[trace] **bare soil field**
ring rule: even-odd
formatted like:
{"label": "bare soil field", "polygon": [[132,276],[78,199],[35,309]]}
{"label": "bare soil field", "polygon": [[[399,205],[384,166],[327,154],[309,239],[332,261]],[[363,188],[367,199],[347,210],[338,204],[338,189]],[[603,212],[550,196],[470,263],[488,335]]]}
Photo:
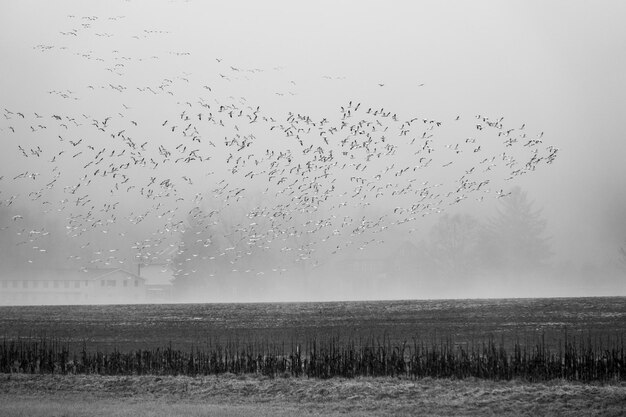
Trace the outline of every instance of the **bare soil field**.
{"label": "bare soil field", "polygon": [[34,306],[0,307],[0,338],[37,337],[45,336],[73,341],[79,350],[84,340],[92,350],[122,350],[159,348],[169,344],[178,349],[207,346],[207,342],[241,341],[245,343],[270,340],[277,343],[303,342],[308,339],[340,336],[355,339],[386,336],[394,343],[410,342],[415,338],[427,345],[449,339],[459,343],[471,343],[492,337],[510,350],[517,340],[531,345],[544,336],[547,347],[556,349],[565,336],[592,339],[620,338],[626,336],[626,298],[622,297],[589,298],[375,301],[308,303],[103,305],[69,306]]}
{"label": "bare soil field", "polygon": [[626,415],[626,384],[576,384],[560,381],[545,383],[530,383],[519,381],[504,381],[433,379],[416,380],[381,378],[330,379],[326,380],[299,378],[272,378],[227,375],[203,377],[162,377],[148,376],[114,377],[86,375],[14,375],[0,375],[0,415],[9,417],[16,416],[169,416],[173,415],[242,417],[253,416],[378,416],[382,415],[407,416],[493,415],[498,416],[621,416]]}

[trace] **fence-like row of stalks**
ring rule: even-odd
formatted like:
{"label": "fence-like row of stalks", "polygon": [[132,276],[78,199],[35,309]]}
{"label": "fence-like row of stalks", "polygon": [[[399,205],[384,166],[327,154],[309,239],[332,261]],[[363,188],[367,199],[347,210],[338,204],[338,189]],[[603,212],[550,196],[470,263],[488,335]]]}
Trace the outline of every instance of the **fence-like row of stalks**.
{"label": "fence-like row of stalks", "polygon": [[516,342],[510,351],[492,340],[471,344],[455,344],[448,340],[427,346],[417,341],[410,343],[394,344],[388,340],[372,339],[365,341],[330,339],[314,339],[302,344],[278,345],[269,342],[208,344],[204,347],[185,350],[165,348],[124,352],[113,350],[109,352],[90,351],[84,343],[82,349],[72,350],[69,343],[53,339],[30,339],[4,340],[0,347],[0,373],[58,374],[141,375],[186,375],[191,376],[230,373],[235,374],[260,374],[270,376],[282,376],[328,378],[334,377],[381,376],[416,378],[464,378],[473,377],[498,380],[521,379],[535,381],[562,379],[577,381],[626,381],[626,361],[623,341],[609,341],[603,345],[599,341],[567,340],[557,349],[550,350],[541,342],[528,346]]}

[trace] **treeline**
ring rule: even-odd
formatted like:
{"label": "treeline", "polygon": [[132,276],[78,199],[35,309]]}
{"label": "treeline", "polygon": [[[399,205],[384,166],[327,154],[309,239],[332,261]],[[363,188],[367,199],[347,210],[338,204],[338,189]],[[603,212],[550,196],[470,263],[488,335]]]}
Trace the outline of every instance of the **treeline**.
{"label": "treeline", "polygon": [[444,215],[440,217],[437,223],[431,228],[428,241],[425,248],[432,263],[432,271],[441,275],[464,276],[476,272],[496,271],[500,274],[510,272],[518,274],[536,270],[546,266],[552,255],[550,240],[546,235],[547,223],[542,217],[542,211],[534,208],[526,193],[519,187],[515,187],[503,198],[499,200],[496,216],[481,220],[468,214]]}
{"label": "treeline", "polygon": [[274,344],[267,341],[215,343],[199,348],[184,350],[167,347],[149,350],[91,352],[85,342],[79,350],[73,351],[69,342],[46,338],[32,339],[4,340],[0,348],[0,373],[53,374],[142,375],[181,375],[192,376],[230,374],[254,374],[272,377],[347,378],[364,377],[439,378],[478,378],[494,380],[520,379],[530,381],[543,381],[555,379],[586,382],[601,382],[624,381],[626,377],[624,346],[623,340],[609,340],[604,344],[597,340],[570,339],[560,343],[558,349],[549,349],[542,340],[529,347],[516,342],[510,351],[492,339],[472,344],[456,344],[448,340],[426,346],[417,340],[400,344],[392,343],[389,339],[345,340],[334,338],[309,340],[302,344]]}

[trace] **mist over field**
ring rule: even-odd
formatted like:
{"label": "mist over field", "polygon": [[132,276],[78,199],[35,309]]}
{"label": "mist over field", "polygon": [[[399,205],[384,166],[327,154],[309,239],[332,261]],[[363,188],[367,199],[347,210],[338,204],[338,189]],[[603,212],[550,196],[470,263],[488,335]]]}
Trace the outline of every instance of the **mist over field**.
{"label": "mist over field", "polygon": [[626,82],[625,31],[621,22],[626,6],[620,2],[436,2],[381,7],[377,2],[318,2],[308,7],[280,1],[209,3],[197,1],[65,1],[51,3],[0,0],[0,49],[5,64],[0,67],[0,304],[301,301],[396,299],[596,296],[626,294],[626,148],[620,119],[626,106]]}

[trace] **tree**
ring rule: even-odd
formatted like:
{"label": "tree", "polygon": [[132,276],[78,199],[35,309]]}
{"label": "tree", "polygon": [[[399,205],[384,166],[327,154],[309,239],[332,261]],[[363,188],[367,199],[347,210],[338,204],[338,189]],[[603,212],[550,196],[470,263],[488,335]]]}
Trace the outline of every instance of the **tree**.
{"label": "tree", "polygon": [[461,274],[467,274],[475,270],[477,266],[477,259],[476,255],[477,245],[479,241],[481,226],[480,222],[472,216],[467,214],[456,214],[452,216],[445,214],[439,220],[432,228],[430,232],[430,249],[431,259],[435,264],[435,270],[447,276],[457,276]]}
{"label": "tree", "polygon": [[187,219],[187,223],[185,227],[181,232],[181,239],[178,246],[178,250],[173,259],[175,275],[174,286],[179,295],[184,296],[188,296],[199,290],[199,286],[206,281],[204,275],[211,270],[207,270],[206,260],[210,252],[209,247],[212,243],[210,233],[206,228],[201,213],[190,213]]}
{"label": "tree", "polygon": [[262,216],[257,206],[248,209],[252,204],[251,200],[244,201],[234,207],[230,207],[214,199],[207,198],[206,208],[196,207],[189,212],[184,230],[181,233],[177,254],[174,258],[175,276],[174,285],[180,297],[191,297],[195,299],[232,297],[258,292],[261,278],[270,267],[274,259],[269,249],[265,244],[270,224],[269,216]]}
{"label": "tree", "polygon": [[542,210],[533,210],[533,203],[528,200],[527,195],[520,187],[514,187],[508,195],[500,199],[498,214],[488,222],[484,237],[484,247],[488,249],[489,257],[487,262],[496,267],[511,271],[527,271],[539,268],[545,265],[547,260],[553,255],[549,242],[550,238],[545,236],[547,223],[541,216]]}

